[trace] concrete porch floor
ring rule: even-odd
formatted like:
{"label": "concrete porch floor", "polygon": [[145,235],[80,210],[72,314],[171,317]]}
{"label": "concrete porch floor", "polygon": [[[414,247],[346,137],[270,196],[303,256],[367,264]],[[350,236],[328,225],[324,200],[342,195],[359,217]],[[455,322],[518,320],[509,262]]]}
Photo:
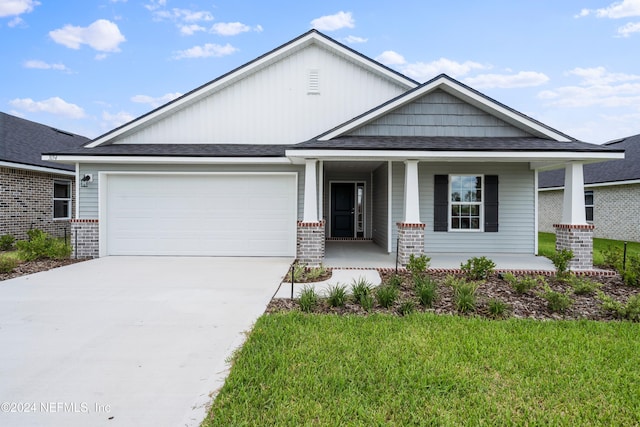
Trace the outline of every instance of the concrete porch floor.
{"label": "concrete porch floor", "polygon": [[[388,254],[385,249],[370,241],[326,241],[324,266],[328,267],[339,268],[395,268],[396,253]],[[431,258],[430,267],[441,269],[456,269],[470,258],[484,256],[492,260],[496,265],[496,269],[513,270],[555,271],[554,265],[548,258],[529,254],[468,253],[430,253],[425,254]]]}

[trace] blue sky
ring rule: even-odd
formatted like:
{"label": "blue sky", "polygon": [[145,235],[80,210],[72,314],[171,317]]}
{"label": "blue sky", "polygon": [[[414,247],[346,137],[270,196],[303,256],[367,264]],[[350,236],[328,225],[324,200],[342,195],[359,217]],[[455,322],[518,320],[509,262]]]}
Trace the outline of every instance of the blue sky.
{"label": "blue sky", "polygon": [[326,1],[97,0],[0,0],[0,111],[91,137],[95,137],[227,72],[313,28],[421,82],[444,72],[497,100],[578,139],[596,143],[640,133],[640,0],[540,0],[378,1]]}

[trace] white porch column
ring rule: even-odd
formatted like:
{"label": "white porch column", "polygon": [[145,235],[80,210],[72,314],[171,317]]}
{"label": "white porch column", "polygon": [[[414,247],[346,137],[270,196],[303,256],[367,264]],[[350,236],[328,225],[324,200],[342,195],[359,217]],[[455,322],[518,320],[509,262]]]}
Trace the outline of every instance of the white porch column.
{"label": "white porch column", "polygon": [[318,222],[318,206],[317,199],[318,201],[317,190],[317,159],[306,159],[305,164],[305,178],[304,201],[304,205],[303,222],[307,223]]}
{"label": "white porch column", "polygon": [[405,223],[411,223],[416,224],[420,223],[419,195],[418,172],[418,160],[407,160],[405,163],[405,183],[404,206],[405,215],[404,220]]}
{"label": "white porch column", "polygon": [[584,191],[583,164],[579,162],[571,162],[566,164],[565,171],[565,175],[563,207],[562,223],[574,225],[581,224],[587,224],[585,214]]}

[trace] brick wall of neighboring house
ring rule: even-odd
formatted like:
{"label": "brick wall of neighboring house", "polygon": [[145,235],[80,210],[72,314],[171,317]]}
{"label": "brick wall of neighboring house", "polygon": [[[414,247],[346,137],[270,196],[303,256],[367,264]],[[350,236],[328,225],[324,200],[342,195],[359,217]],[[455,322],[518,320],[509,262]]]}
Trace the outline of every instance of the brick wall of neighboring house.
{"label": "brick wall of neighboring house", "polygon": [[11,234],[18,240],[26,239],[28,229],[39,228],[55,237],[63,237],[70,234],[70,220],[53,220],[53,193],[55,180],[71,181],[71,195],[72,199],[70,213],[74,214],[75,199],[74,178],[71,176],[3,167],[0,167],[0,235]]}
{"label": "brick wall of neighboring house", "polygon": [[[640,242],[640,184],[621,185],[596,187],[589,187],[585,189],[593,191],[594,201],[594,219],[593,224],[595,228],[593,232],[594,237],[628,241]],[[545,232],[554,232],[552,224],[561,222],[563,199],[563,194],[562,190],[552,191],[539,191],[539,230]]]}

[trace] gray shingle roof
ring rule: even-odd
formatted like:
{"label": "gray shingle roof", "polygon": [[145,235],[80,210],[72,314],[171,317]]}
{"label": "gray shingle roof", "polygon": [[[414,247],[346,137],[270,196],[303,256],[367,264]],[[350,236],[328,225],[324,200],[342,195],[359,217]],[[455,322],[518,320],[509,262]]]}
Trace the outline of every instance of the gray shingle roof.
{"label": "gray shingle roof", "polygon": [[344,136],[327,141],[313,140],[294,145],[290,150],[303,149],[315,149],[319,150],[330,149],[365,150],[405,150],[428,151],[499,151],[503,152],[524,151],[561,151],[584,152],[598,152],[619,151],[614,148],[577,141],[563,142],[532,137],[503,137],[497,138],[489,137],[419,137],[379,136]]}
{"label": "gray shingle roof", "polygon": [[87,148],[83,147],[52,152],[47,154],[88,156],[134,156],[167,157],[285,157],[285,151],[290,145],[233,144],[114,144]]}
{"label": "gray shingle roof", "polygon": [[[591,184],[635,180],[640,180],[640,134],[603,144],[603,148],[622,150],[625,152],[625,158],[620,160],[614,160],[601,163],[590,164],[584,165],[584,180],[585,184]],[[543,188],[560,187],[564,186],[564,169],[542,172],[539,175],[539,188]]]}
{"label": "gray shingle roof", "polygon": [[78,135],[58,130],[48,126],[0,112],[0,160],[8,162],[26,165],[73,171],[75,166],[40,160],[43,151],[55,151],[80,146],[88,142],[88,138]]}

